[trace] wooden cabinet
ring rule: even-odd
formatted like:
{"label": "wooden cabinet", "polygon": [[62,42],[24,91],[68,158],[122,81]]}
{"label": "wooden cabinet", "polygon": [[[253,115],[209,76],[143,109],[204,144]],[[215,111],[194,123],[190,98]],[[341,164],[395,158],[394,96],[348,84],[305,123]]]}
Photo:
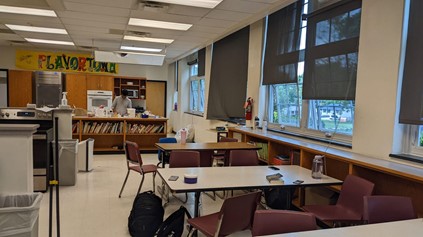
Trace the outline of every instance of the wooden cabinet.
{"label": "wooden cabinet", "polygon": [[136,98],[130,98],[133,99],[138,99],[145,100],[147,97],[146,89],[147,87],[146,79],[145,78],[141,78],[121,77],[115,77],[114,80],[114,94],[115,96],[119,96],[122,90],[125,89],[130,90],[134,90],[138,91],[138,97]]}
{"label": "wooden cabinet", "polygon": [[139,145],[140,150],[147,151],[153,151],[158,149],[154,146],[159,140],[159,138],[166,137],[167,125],[167,118],[152,119],[148,118],[144,119],[140,118],[100,118],[78,117],[73,117],[73,139],[85,140],[92,137],[95,140],[94,145],[94,151],[99,152],[123,152],[123,143],[127,140],[135,142]]}
{"label": "wooden cabinet", "polygon": [[77,108],[81,108],[86,109],[87,107],[87,86],[86,75],[84,74],[66,74],[65,85],[65,89],[68,93],[67,92],[68,105],[73,106]]}
{"label": "wooden cabinet", "polygon": [[114,89],[114,85],[113,76],[101,75],[92,75],[88,74],[86,77],[87,83],[86,81],[87,90],[102,90],[113,91]]}
{"label": "wooden cabinet", "polygon": [[9,107],[26,107],[28,103],[33,103],[33,94],[32,71],[9,70],[8,93]]}

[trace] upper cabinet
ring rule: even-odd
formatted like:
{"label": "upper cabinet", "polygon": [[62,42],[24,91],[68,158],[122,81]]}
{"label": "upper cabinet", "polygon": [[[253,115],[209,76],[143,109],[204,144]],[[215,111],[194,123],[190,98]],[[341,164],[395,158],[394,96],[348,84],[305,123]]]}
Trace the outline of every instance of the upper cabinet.
{"label": "upper cabinet", "polygon": [[9,70],[8,91],[9,107],[26,107],[28,103],[32,103],[33,94],[32,85],[32,71]]}
{"label": "upper cabinet", "polygon": [[65,85],[65,91],[68,91],[67,95],[68,105],[73,106],[77,108],[82,108],[86,109],[87,107],[87,85],[86,74],[66,74]]}
{"label": "upper cabinet", "polygon": [[139,99],[144,100],[147,98],[146,89],[146,79],[144,78],[119,77],[114,77],[114,95],[118,97],[123,89],[127,89],[129,92],[129,97],[132,99]]}
{"label": "upper cabinet", "polygon": [[86,77],[87,81],[86,86],[86,90],[102,90],[113,91],[114,89],[114,83],[113,76],[101,75],[92,75],[88,74]]}

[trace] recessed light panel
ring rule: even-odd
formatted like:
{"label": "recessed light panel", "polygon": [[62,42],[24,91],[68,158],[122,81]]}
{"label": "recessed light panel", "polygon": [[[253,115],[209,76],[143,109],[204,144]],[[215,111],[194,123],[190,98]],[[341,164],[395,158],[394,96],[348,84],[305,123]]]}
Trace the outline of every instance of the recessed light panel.
{"label": "recessed light panel", "polygon": [[153,0],[156,2],[160,2],[172,4],[183,5],[196,7],[209,8],[215,8],[218,4],[222,2],[222,0]]}
{"label": "recessed light panel", "polygon": [[7,13],[21,14],[32,15],[40,16],[57,17],[56,13],[54,11],[50,10],[39,9],[31,8],[18,7],[6,6],[0,5],[0,12]]}
{"label": "recessed light panel", "polygon": [[50,44],[67,45],[75,46],[73,42],[65,41],[48,40],[40,39],[26,38],[24,39],[28,41],[29,42],[37,43]]}
{"label": "recessed light panel", "polygon": [[149,48],[139,47],[125,46],[121,46],[121,50],[127,50],[136,51],[153,52],[161,52],[162,50],[163,49],[153,48]]}
{"label": "recessed light panel", "polygon": [[174,41],[173,39],[169,39],[155,38],[145,37],[129,36],[125,35],[124,38],[124,40],[140,41],[145,42],[150,42],[159,43],[170,44]]}
{"label": "recessed light panel", "polygon": [[177,30],[183,30],[185,31],[189,29],[192,25],[192,24],[177,23],[173,22],[160,21],[143,19],[134,18],[130,18],[128,25],[129,24],[130,25],[147,27],[156,28],[166,29]]}
{"label": "recessed light panel", "polygon": [[12,30],[21,31],[38,32],[43,33],[62,34],[68,34],[66,30],[64,29],[51,28],[39,27],[27,26],[17,25],[5,24],[6,26]]}

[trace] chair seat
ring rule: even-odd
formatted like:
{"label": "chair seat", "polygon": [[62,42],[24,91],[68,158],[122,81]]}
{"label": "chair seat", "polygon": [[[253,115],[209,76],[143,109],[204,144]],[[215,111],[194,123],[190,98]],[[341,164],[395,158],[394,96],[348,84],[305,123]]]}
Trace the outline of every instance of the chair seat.
{"label": "chair seat", "polygon": [[188,219],[188,223],[193,227],[200,230],[204,234],[211,237],[215,234],[217,230],[217,226],[219,215],[221,213],[215,213],[213,214],[207,215],[196,218],[190,219]]}
{"label": "chair seat", "polygon": [[157,166],[152,164],[148,164],[150,165],[142,165],[143,172],[146,173],[156,172],[157,170]]}
{"label": "chair seat", "polygon": [[361,214],[356,213],[339,205],[306,205],[308,206],[303,206],[303,209],[308,212],[312,213],[319,219],[323,221],[358,221],[362,220],[362,218]]}

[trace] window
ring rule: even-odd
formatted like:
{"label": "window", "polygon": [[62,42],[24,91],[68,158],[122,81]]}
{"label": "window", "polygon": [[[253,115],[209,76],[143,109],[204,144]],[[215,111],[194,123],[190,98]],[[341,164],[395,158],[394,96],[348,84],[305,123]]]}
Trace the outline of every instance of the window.
{"label": "window", "polygon": [[199,77],[197,76],[198,72],[198,64],[192,64],[194,65],[190,65],[190,77],[189,81],[190,85],[190,112],[196,114],[200,114],[201,116],[204,112],[204,104],[205,86],[205,82],[204,77]]}
{"label": "window", "polygon": [[[302,19],[299,42],[299,49],[305,52],[305,59],[308,63],[308,67],[302,59],[296,64],[297,68],[290,70],[297,73],[297,83],[269,84],[268,107],[269,128],[279,130],[321,138],[333,137],[336,141],[350,143],[353,131],[355,104],[354,98],[355,94],[355,82],[358,59],[358,40],[360,28],[361,4],[357,4],[355,0],[351,5],[345,4],[329,8],[323,17],[319,15],[310,22]],[[302,12],[307,15],[309,1],[305,0]],[[311,23],[314,30],[311,35],[306,27]],[[293,65],[285,65],[278,71],[284,71]],[[307,81],[307,88],[303,87]],[[341,46],[347,44],[346,48]]]}

